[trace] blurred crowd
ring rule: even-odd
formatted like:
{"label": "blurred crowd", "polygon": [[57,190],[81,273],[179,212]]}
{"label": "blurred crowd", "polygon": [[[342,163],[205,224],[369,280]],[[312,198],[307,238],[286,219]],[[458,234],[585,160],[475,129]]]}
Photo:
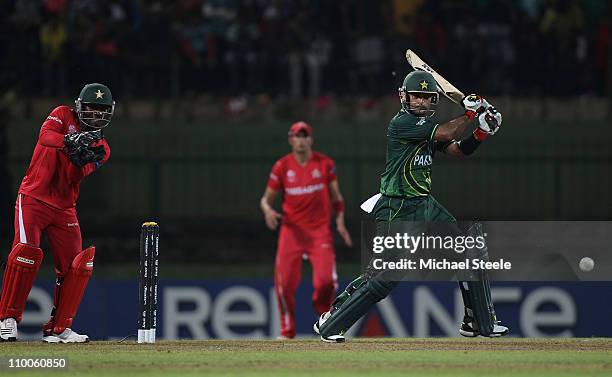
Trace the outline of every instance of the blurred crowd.
{"label": "blurred crowd", "polygon": [[611,6],[604,0],[279,0],[4,0],[0,9],[0,41],[3,45],[0,89],[12,88],[23,96],[74,96],[85,81],[104,81],[121,98],[180,98],[203,95],[226,96],[261,96],[297,99],[347,95],[372,97],[393,94],[408,68],[404,55],[407,48],[413,49],[460,88],[492,95],[549,96],[589,95],[610,95],[608,79]]}

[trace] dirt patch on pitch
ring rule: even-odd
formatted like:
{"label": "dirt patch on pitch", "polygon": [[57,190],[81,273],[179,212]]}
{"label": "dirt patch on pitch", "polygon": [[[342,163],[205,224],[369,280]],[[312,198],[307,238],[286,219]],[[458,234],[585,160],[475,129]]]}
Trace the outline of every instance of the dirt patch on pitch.
{"label": "dirt patch on pitch", "polygon": [[[165,353],[188,351],[254,352],[260,351],[271,352],[316,351],[332,349],[336,350],[357,351],[369,351],[373,352],[386,351],[438,350],[457,351],[487,351],[506,350],[529,351],[535,350],[548,351],[612,351],[612,338],[531,339],[521,338],[512,338],[490,339],[483,338],[471,339],[449,338],[403,338],[399,339],[383,338],[363,338],[359,339],[349,339],[346,343],[338,344],[324,343],[315,339],[281,340],[199,340],[177,341],[159,341],[154,344],[137,344],[133,341],[118,342],[114,341],[97,341],[79,345],[59,345],[67,348],[76,347],[84,351],[105,350],[119,351],[124,348],[146,350]],[[50,347],[40,342],[19,342],[14,344],[4,343],[2,348],[8,351],[14,345],[21,349],[37,350]]]}
{"label": "dirt patch on pitch", "polygon": [[[363,338],[361,339],[352,339],[342,344],[334,344],[324,343],[317,340],[287,340],[283,341],[269,340],[219,340],[197,341],[164,341],[151,345],[138,345],[142,347],[151,347],[160,352],[169,351],[194,351],[198,350],[231,352],[258,351],[278,352],[299,351],[316,351],[328,349],[353,351],[365,350],[374,352],[383,351],[437,350],[460,351],[481,351],[512,350],[529,351],[533,350],[550,351],[612,351],[612,339],[601,338],[553,339],[525,339],[521,338],[489,339],[451,339],[445,338],[415,339],[411,338],[395,339]],[[111,346],[116,347],[117,343],[107,342],[94,342],[90,346]],[[121,343],[122,346],[133,346],[133,343]]]}

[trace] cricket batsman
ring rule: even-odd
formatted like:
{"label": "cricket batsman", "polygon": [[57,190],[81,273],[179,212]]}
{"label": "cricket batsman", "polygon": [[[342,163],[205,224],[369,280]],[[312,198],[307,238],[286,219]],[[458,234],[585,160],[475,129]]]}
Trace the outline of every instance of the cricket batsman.
{"label": "cricket batsman", "polygon": [[[312,300],[315,310],[320,314],[328,310],[334,298],[337,287],[335,255],[332,235],[329,224],[332,210],[335,214],[336,229],[346,245],[350,247],[352,243],[351,237],[345,226],[344,217],[344,202],[340,190],[334,161],[326,155],[312,150],[312,126],[301,121],[291,125],[288,135],[288,141],[293,151],[280,159],[273,165],[260,205],[268,228],[273,231],[281,222],[275,265],[275,293],[279,307],[280,319],[281,339],[290,339],[295,337],[295,292],[300,282],[302,261],[306,257],[312,265],[314,290]],[[283,195],[282,215],[273,209],[274,200],[281,191]]]}
{"label": "cricket batsman", "polygon": [[89,340],[88,336],[77,333],[70,329],[92,272],[95,250],[93,246],[83,250],[80,227],[76,212],[76,205],[81,181],[102,166],[110,157],[110,148],[101,131],[111,123],[115,105],[111,92],[106,86],[98,83],[92,83],[84,86],[75,102],[75,109],[63,105],[55,108],[43,122],[30,164],[20,186],[16,203],[14,224],[15,232],[14,240],[3,277],[0,301],[0,340],[5,341],[16,341],[18,337],[17,325],[21,321],[27,298],[43,258],[43,252],[39,246],[42,233],[46,234],[55,264],[56,280],[54,295],[54,304],[49,321],[43,325],[43,341],[49,343],[83,343]]}
{"label": "cricket batsman", "polygon": [[[390,121],[387,131],[386,167],[381,177],[380,193],[372,209],[377,226],[377,235],[382,236],[392,225],[401,222],[429,222],[448,223],[450,227],[458,229],[455,218],[431,195],[431,173],[434,154],[437,150],[459,159],[470,156],[486,139],[497,132],[502,122],[502,115],[482,97],[474,94],[466,96],[462,101],[465,113],[445,123],[437,124],[431,118],[439,99],[437,83],[429,72],[413,71],[406,76],[399,90],[401,109]],[[387,296],[398,282],[384,278],[383,273],[367,268],[366,272],[350,283],[344,292],[337,297],[329,311],[323,313],[313,327],[324,342],[345,342],[344,333],[375,304]],[[459,331],[461,335],[469,337],[483,336],[494,337],[506,335],[509,329],[498,324],[490,296],[490,285],[486,276],[479,281],[459,282],[465,307],[464,318]],[[457,141],[474,118],[478,120],[478,127],[465,139]]]}

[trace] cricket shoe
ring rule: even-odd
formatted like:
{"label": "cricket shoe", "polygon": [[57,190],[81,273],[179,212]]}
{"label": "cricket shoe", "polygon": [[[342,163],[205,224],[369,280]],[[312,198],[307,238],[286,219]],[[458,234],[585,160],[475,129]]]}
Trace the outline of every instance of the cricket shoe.
{"label": "cricket shoe", "polygon": [[75,332],[69,328],[66,328],[61,334],[57,334],[53,333],[43,336],[43,342],[50,343],[84,343],[89,342],[89,337],[86,335],[82,335]]}
{"label": "cricket shoe", "polygon": [[344,343],[346,340],[344,336],[340,334],[336,334],[336,335],[325,336],[321,335],[321,337],[320,337],[323,342],[332,343]]}
{"label": "cricket shoe", "polygon": [[476,337],[479,335],[479,331],[472,326],[472,322],[466,322],[464,318],[464,320],[459,331],[460,335],[464,336],[465,337]]}
{"label": "cricket shoe", "polygon": [[0,322],[0,342],[12,341],[16,341],[18,336],[17,325],[17,321],[13,318],[7,318]]}
{"label": "cricket shoe", "polygon": [[[472,318],[465,316],[459,331],[460,335],[467,337],[476,337],[481,335],[479,331],[473,324]],[[500,337],[508,334],[509,330],[506,326],[498,325],[498,322],[496,320],[492,333],[486,337]]]}
{"label": "cricket shoe", "polygon": [[[316,334],[320,335],[320,328],[324,323],[331,315],[331,312],[327,311],[328,312],[324,312],[314,324],[313,329]],[[344,336],[340,334],[325,336],[321,335],[320,337],[323,342],[334,343],[342,343],[346,340]]]}
{"label": "cricket shoe", "polygon": [[496,321],[492,333],[487,336],[491,338],[504,336],[509,333],[509,328],[505,326],[499,325],[497,324],[500,323]]}

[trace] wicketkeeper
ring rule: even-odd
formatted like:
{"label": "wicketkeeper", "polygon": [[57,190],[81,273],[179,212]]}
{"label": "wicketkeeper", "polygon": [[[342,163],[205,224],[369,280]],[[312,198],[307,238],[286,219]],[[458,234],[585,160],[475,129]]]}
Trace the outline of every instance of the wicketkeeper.
{"label": "wicketkeeper", "polygon": [[49,343],[79,343],[88,341],[88,336],[78,334],[70,328],[77,311],[93,268],[95,250],[93,246],[83,250],[80,227],[76,212],[76,205],[81,181],[102,166],[110,157],[110,148],[101,131],[110,124],[115,105],[111,92],[104,84],[92,83],[84,86],[75,102],[75,109],[62,105],[52,111],[42,125],[29,167],[18,191],[14,220],[15,234],[12,250],[9,255],[4,274],[0,302],[0,340],[5,341],[16,341],[18,337],[17,325],[21,321],[27,298],[43,258],[43,252],[40,247],[41,234],[46,234],[55,264],[56,278],[53,307],[49,321],[43,325],[43,341]]}
{"label": "wicketkeeper", "polygon": [[[380,195],[373,208],[373,212],[377,225],[377,235],[386,237],[385,231],[394,228],[400,222],[450,223],[450,227],[455,227],[456,220],[431,194],[431,173],[434,154],[439,151],[461,159],[472,154],[487,138],[497,132],[502,122],[502,115],[479,95],[467,95],[462,102],[466,113],[445,123],[437,124],[430,119],[439,100],[437,84],[432,75],[424,71],[413,71],[406,76],[399,90],[401,109],[390,121],[387,131],[387,149],[385,170],[381,177]],[[365,273],[350,283],[344,292],[337,297],[328,312],[323,313],[314,325],[314,330],[325,342],[341,342],[345,340],[344,333],[376,303],[386,297],[397,284],[395,280],[386,279],[383,273],[374,273],[370,268]],[[465,307],[465,315],[459,331],[462,336],[473,337],[480,335],[490,337],[504,336],[509,329],[498,324],[491,300],[489,283],[485,275],[479,280],[459,283]],[[465,139],[456,141],[473,119],[478,119],[478,127]],[[477,227],[470,230],[473,236],[478,236],[481,228]]]}

